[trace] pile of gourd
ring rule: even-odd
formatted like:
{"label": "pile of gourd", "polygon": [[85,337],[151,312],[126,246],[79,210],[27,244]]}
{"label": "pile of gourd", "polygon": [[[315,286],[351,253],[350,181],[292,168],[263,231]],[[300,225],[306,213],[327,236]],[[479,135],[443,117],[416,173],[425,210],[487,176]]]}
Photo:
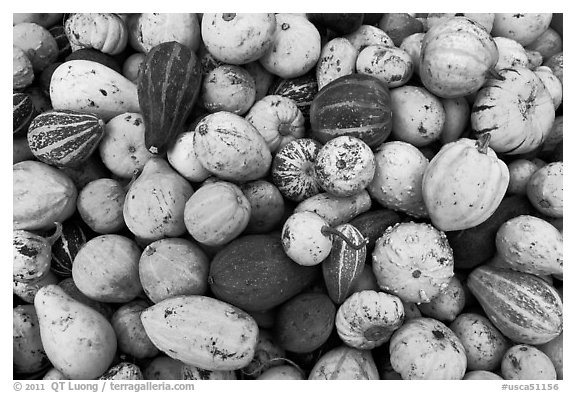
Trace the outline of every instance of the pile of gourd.
{"label": "pile of gourd", "polygon": [[38,379],[562,379],[563,304],[562,14],[161,14],[76,14],[13,14],[13,81],[14,145],[13,186],[14,378]]}

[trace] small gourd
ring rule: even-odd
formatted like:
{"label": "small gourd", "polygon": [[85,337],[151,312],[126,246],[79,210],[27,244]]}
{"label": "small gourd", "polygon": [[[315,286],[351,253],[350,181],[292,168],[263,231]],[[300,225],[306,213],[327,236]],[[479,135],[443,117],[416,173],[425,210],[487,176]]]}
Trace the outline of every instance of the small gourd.
{"label": "small gourd", "polygon": [[128,30],[123,20],[118,14],[110,13],[73,13],[64,23],[65,32],[73,51],[83,48],[92,48],[100,51],[106,54],[115,55],[121,53],[126,47],[128,40]]}
{"label": "small gourd", "polygon": [[130,15],[126,21],[128,33],[128,39],[131,46],[139,52],[147,53],[155,46],[161,43],[166,42],[175,41],[187,47],[196,52],[200,45],[201,39],[200,30],[200,26],[197,14],[193,13],[140,13]]}
{"label": "small gourd", "polygon": [[491,32],[494,37],[502,36],[513,39],[523,46],[531,45],[549,26],[553,15],[552,13],[495,13],[493,27]]}
{"label": "small gourd", "polygon": [[254,103],[256,95],[256,87],[254,79],[247,70],[239,66],[226,64],[215,68],[204,77],[202,83],[202,89],[200,95],[200,100],[203,106],[208,112],[213,113],[220,111],[227,111],[239,115],[243,115],[251,108]]}
{"label": "small gourd", "polygon": [[31,232],[24,230],[15,230],[13,233],[13,246],[14,250],[13,269],[13,280],[21,282],[31,282],[39,280],[49,272],[51,260],[51,247],[62,234],[62,225],[56,222],[56,229],[52,235],[46,238]]}
{"label": "small gourd", "polygon": [[545,353],[533,346],[521,344],[510,347],[503,357],[501,365],[501,373],[504,379],[509,380],[557,380],[557,374],[554,365],[550,359]]}
{"label": "small gourd", "polygon": [[409,53],[400,48],[380,45],[370,45],[363,49],[359,54],[356,61],[356,69],[358,73],[372,75],[384,82],[389,88],[395,88],[406,84],[413,74],[414,70],[414,64],[412,58]]}
{"label": "small gourd", "polygon": [[530,201],[539,212],[549,217],[559,218],[563,217],[563,161],[556,161],[548,164],[534,172],[528,181],[526,188],[526,193]]}

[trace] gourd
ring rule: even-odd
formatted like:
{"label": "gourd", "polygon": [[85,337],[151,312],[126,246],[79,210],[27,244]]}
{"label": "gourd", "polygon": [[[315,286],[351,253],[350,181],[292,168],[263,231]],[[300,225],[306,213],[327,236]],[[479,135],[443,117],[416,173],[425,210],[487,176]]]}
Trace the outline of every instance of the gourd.
{"label": "gourd", "polygon": [[13,280],[21,282],[32,282],[37,281],[47,275],[50,269],[51,263],[51,247],[62,234],[62,225],[56,222],[56,229],[52,235],[46,238],[31,232],[23,230],[17,230],[13,231]]}
{"label": "gourd", "polygon": [[87,240],[83,229],[80,224],[80,220],[69,219],[62,223],[62,232],[59,238],[52,244],[51,251],[51,270],[59,276],[65,278],[71,276],[72,265],[75,257],[78,253],[79,249],[83,247]]}
{"label": "gourd", "polygon": [[326,43],[322,48],[318,62],[316,65],[316,78],[318,82],[318,89],[321,89],[330,82],[342,76],[352,74],[356,72],[356,62],[358,55],[357,49],[345,38],[341,37],[337,37]]}
{"label": "gourd", "polygon": [[21,49],[29,60],[32,66],[33,72],[39,73],[51,64],[56,61],[59,53],[57,43],[55,39],[46,28],[38,24],[29,22],[24,22],[13,25],[13,45]]}
{"label": "gourd", "polygon": [[142,372],[138,366],[132,363],[128,362],[120,362],[106,371],[103,375],[98,378],[98,380],[143,380],[144,378]]}
{"label": "gourd", "polygon": [[201,40],[200,24],[197,15],[193,13],[141,13],[129,16],[126,23],[129,43],[135,49],[140,52],[147,53],[155,46],[165,42],[175,41],[191,49],[192,51],[197,52],[199,48]]}
{"label": "gourd", "polygon": [[33,305],[21,305],[13,308],[13,362],[14,372],[20,374],[31,374],[45,369],[50,363],[49,359],[44,351],[40,333],[37,314]]}
{"label": "gourd", "polygon": [[425,35],[422,31],[421,33],[415,33],[405,38],[400,45],[399,48],[403,50],[411,56],[412,62],[414,70],[413,71],[414,74],[419,75],[420,71],[420,59],[422,43]]}
{"label": "gourd", "polygon": [[562,83],[557,76],[553,74],[551,69],[549,67],[541,66],[540,67],[536,67],[533,71],[545,85],[546,89],[551,95],[555,110],[557,110],[563,101],[563,88]]}
{"label": "gourd", "polygon": [[512,39],[503,37],[493,37],[498,49],[499,55],[498,61],[495,67],[495,70],[500,71],[505,68],[518,67],[528,67],[529,62],[527,54],[524,48],[516,41]]}
{"label": "gourd", "polygon": [[447,20],[456,16],[464,16],[479,23],[483,27],[484,27],[489,34],[492,30],[493,26],[495,17],[495,13],[428,13],[426,17],[426,22],[425,24],[429,29],[438,24],[445,23]]}
{"label": "gourd", "polygon": [[445,119],[442,131],[440,137],[440,142],[444,144],[455,141],[460,138],[469,124],[470,118],[470,106],[464,97],[452,99],[441,99],[445,114]]}
{"label": "gourd", "polygon": [[88,183],[80,192],[77,199],[77,209],[83,221],[95,232],[99,234],[113,233],[118,231],[125,227],[125,223],[123,213],[124,200],[127,192],[119,181],[107,178],[101,178]]}
{"label": "gourd", "polygon": [[341,345],[334,348],[323,354],[314,365],[308,377],[309,380],[379,380],[379,374],[373,357],[370,351],[351,348],[345,345]]}
{"label": "gourd", "polygon": [[65,32],[73,51],[83,48],[92,48],[107,54],[115,55],[121,53],[126,47],[128,40],[128,30],[122,18],[116,14],[110,13],[72,13],[66,20],[64,24]]}
{"label": "gourd", "polygon": [[111,317],[110,323],[114,329],[117,339],[118,349],[124,353],[137,359],[150,358],[157,356],[159,351],[150,340],[146,334],[140,318],[141,313],[149,307],[149,303],[141,299],[138,299],[127,303],[118,308]]}
{"label": "gourd", "polygon": [[510,347],[503,357],[501,367],[501,373],[504,379],[509,380],[557,380],[557,375],[554,365],[548,356],[540,350],[532,346],[523,344],[519,344]]}
{"label": "gourd", "polygon": [[552,13],[496,13],[492,30],[492,35],[496,37],[501,36],[513,39],[523,46],[529,45],[537,39],[549,26],[552,19]]}
{"label": "gourd", "polygon": [[475,141],[465,138],[446,144],[431,161],[424,174],[422,185],[423,199],[432,222],[438,229],[445,231],[455,231],[474,227],[485,221],[493,214],[505,195],[509,180],[509,173],[507,167],[488,146],[491,134],[486,134],[479,140]]}
{"label": "gourd", "polygon": [[364,24],[352,32],[344,36],[354,47],[359,52],[366,47],[372,45],[381,45],[390,47],[394,46],[394,43],[390,37],[381,29],[375,26]]}
{"label": "gourd", "polygon": [[201,86],[201,73],[199,61],[194,52],[189,48],[177,42],[173,41],[159,44],[147,53],[145,60],[141,66],[137,86],[137,95],[145,125],[145,139],[146,147],[154,154],[162,155],[178,134],[183,131],[184,123],[191,112],[200,92]]}
{"label": "gourd", "polygon": [[389,88],[395,88],[406,84],[413,74],[414,70],[414,66],[412,58],[409,53],[400,48],[380,45],[371,45],[364,48],[358,55],[356,62],[356,69],[358,73],[372,75],[384,82]]}
{"label": "gourd", "polygon": [[526,188],[526,193],[533,206],[541,213],[549,217],[559,218],[563,217],[563,161],[558,161],[550,163],[535,171],[529,179]]}
{"label": "gourd", "polygon": [[196,153],[194,149],[194,130],[181,133],[167,151],[167,159],[170,164],[182,177],[191,182],[201,182],[205,180],[210,176],[210,172],[203,167],[199,161]]}
{"label": "gourd", "polygon": [[34,105],[30,96],[24,93],[13,93],[13,136],[19,135],[26,133],[31,122],[37,114]]}
{"label": "gourd", "polygon": [[538,166],[530,160],[519,158],[508,163],[508,167],[510,175],[510,181],[507,190],[507,194],[526,195],[527,189],[527,185],[531,176],[538,170]]}
{"label": "gourd", "polygon": [[13,89],[16,90],[23,89],[31,85],[34,80],[34,72],[32,64],[30,60],[24,51],[20,48],[14,45],[13,46]]}
{"label": "gourd", "polygon": [[279,95],[293,100],[302,113],[305,119],[309,119],[310,107],[312,102],[318,91],[318,85],[315,73],[311,71],[304,75],[299,77],[288,79],[277,78],[271,85],[268,91],[268,95]]}
{"label": "gourd", "polygon": [[436,96],[444,98],[455,98],[465,96],[478,90],[484,83],[498,61],[498,49],[490,34],[479,23],[465,17],[454,17],[429,29],[426,33],[422,42],[419,72],[420,78],[426,89]]}
{"label": "gourd", "polygon": [[563,48],[563,42],[562,38],[561,33],[557,32],[551,25],[534,41],[530,44],[526,46],[526,49],[535,51],[539,52],[542,56],[544,60],[546,60],[555,54],[561,52]]}
{"label": "gourd", "polygon": [[347,197],[338,197],[326,192],[320,193],[306,199],[298,204],[293,212],[298,212],[309,211],[318,214],[321,218],[325,220],[328,225],[334,226],[346,223],[355,217],[370,210],[372,206],[372,200],[369,194],[365,189],[358,193]]}
{"label": "gourd", "polygon": [[203,106],[208,112],[213,113],[220,111],[227,111],[239,115],[243,115],[251,108],[254,103],[256,95],[256,87],[254,79],[247,70],[239,66],[226,64],[216,67],[203,78],[200,96],[200,100]]}
{"label": "gourd", "polygon": [[285,201],[277,187],[273,184],[263,179],[243,184],[240,187],[244,195],[247,199],[250,205],[250,218],[246,228],[246,233],[265,233],[274,229],[282,222],[285,212]]}
{"label": "gourd", "polygon": [[466,300],[466,293],[463,284],[456,276],[452,276],[448,282],[446,288],[442,291],[429,302],[418,305],[419,309],[424,316],[430,317],[446,323],[453,321],[462,311],[464,309]]}

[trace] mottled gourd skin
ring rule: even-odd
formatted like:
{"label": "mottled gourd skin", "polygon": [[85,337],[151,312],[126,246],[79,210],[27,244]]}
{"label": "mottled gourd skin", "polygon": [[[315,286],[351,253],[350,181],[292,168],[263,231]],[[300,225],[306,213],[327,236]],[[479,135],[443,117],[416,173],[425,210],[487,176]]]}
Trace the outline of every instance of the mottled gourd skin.
{"label": "mottled gourd skin", "polygon": [[367,350],[361,350],[342,345],[327,352],[318,360],[310,372],[308,379],[311,380],[379,380],[379,374],[371,352]]}
{"label": "mottled gourd skin", "polygon": [[533,346],[522,344],[510,347],[503,357],[501,365],[501,373],[504,379],[509,380],[557,380],[557,375],[554,365],[550,359],[545,353]]}
{"label": "mottled gourd skin", "polygon": [[128,42],[128,29],[121,17],[116,14],[110,13],[74,13],[68,18],[64,24],[65,33],[73,50],[77,50],[83,48],[92,48],[100,51],[106,54],[115,55],[124,51]]}
{"label": "mottled gourd skin", "polygon": [[243,67],[232,65],[221,65],[208,73],[202,80],[202,88],[200,94],[200,100],[203,106],[208,112],[213,113],[220,111],[226,111],[240,115],[244,115],[253,105],[256,97],[256,86],[254,78]]}
{"label": "mottled gourd skin", "polygon": [[526,187],[526,193],[533,206],[541,213],[550,217],[563,218],[563,162],[559,161],[550,163],[536,171],[530,178]]}
{"label": "mottled gourd skin", "polygon": [[550,24],[553,14],[551,13],[496,13],[495,16],[492,31],[492,36],[501,36],[513,39],[523,46],[527,46],[533,42],[543,33],[544,33]]}
{"label": "mottled gourd skin", "polygon": [[414,71],[414,63],[409,53],[400,48],[381,45],[370,45],[362,50],[359,54],[356,61],[356,69],[358,73],[367,74],[372,75],[384,82],[389,88],[395,88],[406,84],[412,76]]}
{"label": "mottled gourd skin", "polygon": [[381,45],[390,47],[394,46],[392,39],[382,30],[375,26],[364,24],[357,29],[353,32],[344,36],[353,46],[359,52],[366,47],[372,45]]}
{"label": "mottled gourd skin", "polygon": [[328,257],[332,247],[332,241],[330,235],[323,233],[323,229],[328,225],[324,219],[314,212],[306,211],[293,213],[285,222],[282,229],[281,238],[283,248],[285,252],[295,263],[305,266],[313,266],[319,264]]}
{"label": "mottled gourd skin", "polygon": [[13,364],[15,373],[30,374],[45,369],[50,363],[50,362],[43,348],[37,314],[33,305],[21,305],[13,308]]}
{"label": "mottled gourd skin", "polygon": [[148,52],[155,46],[164,42],[176,41],[183,45],[188,47],[193,51],[197,52],[201,43],[200,28],[197,14],[191,13],[142,13],[138,14],[129,15],[126,23],[128,30],[128,39],[131,46],[135,49],[144,54]]}
{"label": "mottled gourd skin", "polygon": [[132,363],[126,362],[122,362],[108,369],[98,380],[143,380],[144,378],[142,372],[138,366]]}
{"label": "mottled gourd skin", "polygon": [[350,41],[342,37],[338,37],[333,39],[324,45],[320,54],[320,58],[316,66],[316,78],[318,82],[318,88],[320,89],[332,81],[338,78],[346,75],[353,74],[356,70],[356,62],[358,55],[358,50],[354,47]]}

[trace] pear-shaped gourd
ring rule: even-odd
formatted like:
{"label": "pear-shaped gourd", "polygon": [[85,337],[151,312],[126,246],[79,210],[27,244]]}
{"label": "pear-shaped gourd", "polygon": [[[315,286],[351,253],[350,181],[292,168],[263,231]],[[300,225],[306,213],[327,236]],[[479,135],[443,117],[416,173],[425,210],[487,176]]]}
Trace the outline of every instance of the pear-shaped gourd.
{"label": "pear-shaped gourd", "polygon": [[140,175],[131,186],[127,193],[123,208],[124,220],[129,230],[143,241],[151,242],[164,237],[175,237],[184,234],[186,230],[184,222],[184,211],[185,203],[193,193],[193,188],[185,179],[172,169],[164,159],[158,158],[151,158],[145,165]]}
{"label": "pear-shaped gourd", "polygon": [[94,379],[102,375],[110,367],[116,352],[117,342],[113,328],[102,314],[70,297],[58,285],[47,285],[40,289],[36,295],[34,302],[40,326],[40,333],[45,352],[53,366],[70,379]]}

